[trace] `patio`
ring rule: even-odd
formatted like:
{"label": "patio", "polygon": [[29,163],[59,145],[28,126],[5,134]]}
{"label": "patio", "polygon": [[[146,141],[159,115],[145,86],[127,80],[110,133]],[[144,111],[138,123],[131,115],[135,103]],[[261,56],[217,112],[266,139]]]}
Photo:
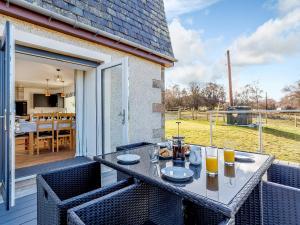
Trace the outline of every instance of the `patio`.
{"label": "patio", "polygon": [[[194,172],[192,179],[185,182],[177,182],[166,180],[162,174],[161,169],[176,165],[170,160],[161,160],[157,163],[149,163],[149,151],[154,145],[138,146],[131,145],[127,147],[119,148],[117,152],[95,157],[96,161],[119,171],[116,176],[116,171],[101,173],[101,188],[90,193],[95,193],[99,191],[113,189],[112,193],[102,196],[96,195],[83,201],[80,196],[87,196],[89,192],[83,195],[75,196],[71,198],[81,203],[72,206],[68,212],[69,224],[120,224],[120,220],[125,224],[142,224],[149,219],[155,224],[252,224],[299,224],[300,218],[299,210],[300,186],[300,164],[286,163],[274,160],[273,156],[249,153],[253,159],[253,163],[236,161],[234,167],[224,167],[223,150],[219,149],[220,153],[218,177],[210,177],[206,175],[205,151],[202,151],[202,161],[200,166],[191,165],[188,158],[183,166],[190,169]],[[4,205],[0,205],[1,225],[17,224],[56,224],[55,216],[51,214],[51,207],[42,200],[45,196],[44,191],[16,199],[18,205],[10,211],[6,211]],[[72,189],[67,187],[73,184],[80,188],[86,188],[88,183],[80,181],[80,173],[84,180],[89,179],[89,173],[78,172],[87,165],[93,165],[97,162],[87,162],[75,166],[71,164],[67,168],[46,173],[38,178],[38,190],[47,190],[47,201],[53,198],[50,189],[58,191],[67,184],[66,194],[70,195]],[[141,157],[138,163],[124,165],[116,158],[125,153],[137,154]],[[139,181],[134,183],[129,182],[126,186],[118,190],[113,187],[128,179],[128,175],[135,178]],[[91,179],[95,180],[99,176],[93,171]],[[41,183],[41,178],[46,180],[50,186]],[[58,199],[66,199],[60,193]],[[56,177],[51,185],[51,176]],[[72,176],[78,177],[74,183]],[[59,224],[66,224],[62,220]],[[149,210],[149,214],[143,214]],[[43,222],[37,223],[38,219]],[[133,200],[136,204],[132,205]]]}

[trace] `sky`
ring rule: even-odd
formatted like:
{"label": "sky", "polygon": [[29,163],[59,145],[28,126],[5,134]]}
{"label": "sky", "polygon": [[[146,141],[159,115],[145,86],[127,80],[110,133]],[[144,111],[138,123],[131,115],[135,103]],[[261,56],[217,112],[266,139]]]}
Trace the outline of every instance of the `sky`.
{"label": "sky", "polygon": [[166,73],[166,87],[176,84],[187,87],[190,82],[216,82],[228,89],[226,51],[230,49],[232,69],[233,91],[240,91],[244,85],[258,81],[260,86],[272,99],[279,100],[284,95],[283,88],[300,80],[300,0],[176,0],[164,0],[171,40],[175,57],[178,61],[173,68],[168,69]]}

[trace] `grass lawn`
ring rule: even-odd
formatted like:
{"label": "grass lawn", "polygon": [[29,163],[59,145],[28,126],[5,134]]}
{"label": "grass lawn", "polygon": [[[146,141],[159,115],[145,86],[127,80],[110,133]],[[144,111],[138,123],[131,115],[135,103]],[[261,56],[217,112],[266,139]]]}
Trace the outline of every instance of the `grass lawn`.
{"label": "grass lawn", "polygon": [[[263,126],[263,144],[265,153],[270,153],[274,155],[279,159],[288,161],[292,161],[300,163],[300,127],[295,127],[293,121],[275,119],[268,119],[268,123]],[[213,125],[213,144],[219,147],[223,147],[228,140],[233,142],[236,149],[247,151],[257,151],[259,137],[258,132],[258,128],[253,128],[233,126],[227,126],[224,122],[220,121]],[[209,136],[210,127],[209,122],[205,120],[199,120],[183,119],[180,128],[180,134],[186,137],[185,142],[190,143],[208,145],[210,144],[210,134]],[[170,139],[173,135],[177,135],[177,127],[176,120],[166,120],[166,138]]]}

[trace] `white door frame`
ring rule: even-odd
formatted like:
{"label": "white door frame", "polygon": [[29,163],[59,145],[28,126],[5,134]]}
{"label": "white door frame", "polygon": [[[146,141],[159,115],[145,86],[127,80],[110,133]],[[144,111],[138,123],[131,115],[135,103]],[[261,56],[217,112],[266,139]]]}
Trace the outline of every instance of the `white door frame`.
{"label": "white door frame", "polygon": [[1,41],[1,45],[0,47],[3,55],[1,58],[1,64],[3,64],[1,69],[2,76],[1,87],[1,94],[4,98],[1,106],[2,108],[0,113],[3,111],[3,115],[0,114],[3,126],[0,128],[2,137],[1,136],[2,142],[0,148],[0,154],[2,154],[1,161],[3,170],[0,175],[3,182],[0,189],[3,195],[4,200],[5,204],[5,208],[8,210],[15,205],[15,52],[14,29],[13,25],[9,22],[6,22],[5,27]]}
{"label": "white door frame", "polygon": [[[90,46],[85,45],[84,41],[73,41],[71,35],[70,38],[71,41],[59,38],[59,34],[53,33],[49,31],[30,29],[37,26],[34,25],[30,26],[21,26],[16,21],[11,21],[12,24],[17,23],[17,26],[15,26],[14,33],[15,43],[21,45],[37,49],[39,49],[59,54],[80,58],[95,61],[103,64],[110,63],[113,57],[105,51],[107,50],[101,50],[101,46],[99,44],[99,48],[90,48]],[[76,152],[76,156],[85,156],[89,154],[83,152]],[[0,24],[0,34],[4,29],[6,24]],[[97,69],[95,68],[92,73],[97,74]]]}
{"label": "white door frame", "polygon": [[103,64],[97,67],[96,86],[96,104],[97,110],[96,108],[97,116],[97,154],[101,156],[104,152],[109,153],[111,149],[106,150],[103,142],[104,133],[103,132],[104,127],[103,126],[103,117],[102,113],[105,106],[103,104],[102,97],[102,79],[103,71],[110,68],[121,65],[122,67],[122,111],[123,121],[122,136],[123,138],[122,143],[126,145],[129,141],[129,135],[128,137],[129,127],[128,123],[129,117],[129,102],[128,104],[129,98],[129,84],[128,69],[129,71],[128,64],[128,56],[123,58],[109,63]]}

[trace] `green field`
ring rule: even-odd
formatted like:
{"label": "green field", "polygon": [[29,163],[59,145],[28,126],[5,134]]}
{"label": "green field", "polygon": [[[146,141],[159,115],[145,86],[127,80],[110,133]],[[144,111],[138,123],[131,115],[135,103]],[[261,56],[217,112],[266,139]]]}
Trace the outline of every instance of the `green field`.
{"label": "green field", "polygon": [[[295,126],[292,120],[268,119],[268,123],[263,125],[263,142],[264,152],[273,154],[278,159],[300,163],[300,127],[295,127]],[[223,147],[228,140],[232,142],[236,149],[247,151],[257,151],[259,137],[258,132],[258,128],[253,128],[233,126],[228,126],[221,120],[213,124],[213,144],[219,147]],[[180,135],[186,136],[185,143],[190,143],[206,145],[210,145],[210,127],[209,122],[204,119],[200,120],[183,119],[180,127]],[[173,135],[177,135],[177,127],[176,120],[171,119],[166,121],[166,138],[170,139]]]}

